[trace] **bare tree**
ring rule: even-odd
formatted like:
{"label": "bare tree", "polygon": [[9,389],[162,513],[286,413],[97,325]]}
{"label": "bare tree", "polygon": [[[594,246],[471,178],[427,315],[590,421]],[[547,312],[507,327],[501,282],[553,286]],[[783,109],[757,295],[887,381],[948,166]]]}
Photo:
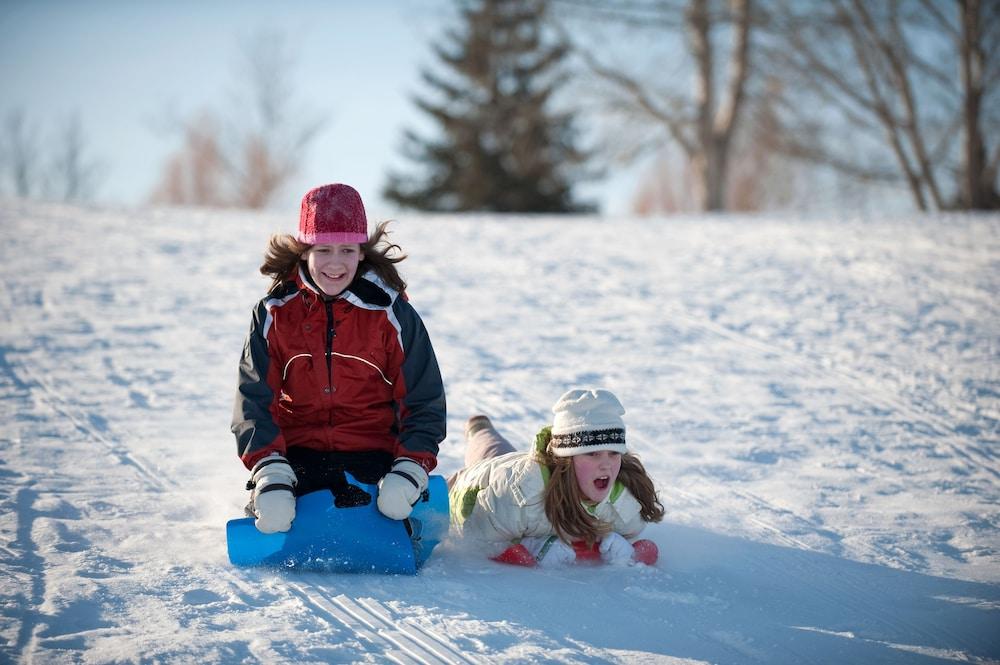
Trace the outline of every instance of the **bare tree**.
{"label": "bare tree", "polygon": [[[963,92],[962,109],[964,129],[964,176],[961,189],[961,197],[965,207],[979,209],[1000,207],[1000,198],[997,191],[997,178],[1000,167],[1000,144],[994,132],[993,155],[989,158],[986,137],[983,130],[984,118],[984,103],[992,98],[994,115],[986,119],[992,130],[996,130],[1000,120],[996,114],[996,93],[1000,83],[1000,5],[989,0],[983,6],[979,0],[961,0],[958,5],[961,16],[961,32],[951,34],[958,49]],[[945,27],[949,25],[946,17],[941,16],[930,2],[923,0],[927,10]]]}
{"label": "bare tree", "polygon": [[2,143],[3,165],[12,190],[15,195],[22,198],[29,198],[40,191],[41,168],[39,162],[41,152],[38,130],[26,117],[23,109],[15,109],[8,112],[4,118]]}
{"label": "bare tree", "polygon": [[[916,208],[923,210],[957,207],[988,208],[1000,206],[996,185],[1000,146],[995,144],[991,158],[986,136],[996,137],[999,118],[996,109],[1000,68],[1000,4],[975,0],[952,0],[948,3],[927,0],[884,0],[876,4],[857,0],[827,0],[812,2],[782,0],[770,18],[776,38],[768,59],[779,66],[787,94],[781,103],[784,126],[782,150],[797,157],[827,165],[861,179],[905,181]],[[845,141],[845,126],[851,139]]]}
{"label": "bare tree", "polygon": [[91,199],[102,176],[102,164],[91,157],[88,152],[84,128],[79,113],[71,114],[50,140],[43,140],[38,125],[30,120],[22,109],[13,109],[5,115],[0,138],[0,164],[5,183],[0,183],[0,191],[6,190],[21,198],[54,199],[64,201],[82,201]]}
{"label": "bare tree", "polygon": [[49,175],[48,188],[51,197],[63,201],[83,201],[92,199],[101,175],[102,165],[88,156],[84,128],[78,113],[74,113],[66,121],[57,136]]}
{"label": "bare tree", "polygon": [[190,121],[185,128],[184,144],[181,150],[169,158],[164,167],[160,182],[150,199],[155,203],[159,203],[219,207],[227,205],[228,201],[223,195],[225,167],[218,142],[218,125],[209,113],[204,113],[195,120]]}
{"label": "bare tree", "polygon": [[181,148],[166,161],[160,182],[153,194],[152,200],[163,203],[264,208],[295,174],[307,147],[322,126],[322,121],[295,106],[290,74],[294,60],[283,34],[261,31],[240,43],[238,69],[235,78],[242,86],[232,92],[223,112],[203,111],[179,124],[185,141]]}
{"label": "bare tree", "polygon": [[[750,212],[796,204],[796,195],[803,177],[792,161],[785,158],[775,148],[775,119],[767,104],[755,103],[744,122],[750,128],[736,137],[727,168],[724,210],[738,212]],[[695,190],[695,172],[691,160],[661,155],[643,177],[632,203],[632,211],[640,215],[684,212],[699,208],[693,197]]]}
{"label": "bare tree", "polygon": [[691,210],[695,208],[695,203],[692,198],[693,189],[691,164],[685,160],[679,160],[667,154],[660,154],[641,179],[631,202],[631,211],[641,216],[649,216],[659,214],[672,214]]}
{"label": "bare tree", "polygon": [[323,123],[316,115],[296,108],[290,74],[294,65],[294,57],[283,34],[262,30],[241,42],[240,55],[242,71],[239,75],[246,83],[246,88],[236,92],[234,96],[236,107],[246,110],[230,126],[224,140],[222,153],[232,180],[236,204],[244,207],[257,208],[265,206],[288,180],[296,173],[306,147],[318,133]]}
{"label": "bare tree", "polygon": [[[662,68],[658,78],[642,75],[622,65],[609,63],[601,54],[605,47],[589,45],[577,38],[573,42],[588,70],[609,86],[612,93],[611,107],[642,123],[660,128],[668,139],[681,148],[691,167],[699,209],[708,211],[724,210],[727,203],[726,189],[734,141],[746,106],[748,82],[752,71],[752,0],[684,0],[649,1],[635,0],[611,0],[599,3],[588,0],[563,0],[568,12],[577,18],[588,13],[591,20],[615,22],[632,30],[655,30],[667,40],[683,34],[686,52],[694,68],[694,89],[686,92],[677,89],[671,77]],[[724,81],[719,63],[724,60],[727,64]]]}

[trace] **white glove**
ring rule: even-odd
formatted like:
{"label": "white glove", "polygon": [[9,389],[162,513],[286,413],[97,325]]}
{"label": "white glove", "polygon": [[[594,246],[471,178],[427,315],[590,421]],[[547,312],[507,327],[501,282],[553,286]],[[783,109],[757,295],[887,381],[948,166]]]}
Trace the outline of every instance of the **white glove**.
{"label": "white glove", "polygon": [[255,524],[259,531],[266,533],[283,532],[288,531],[295,516],[295,508],[296,504],[293,489],[297,482],[296,476],[284,457],[276,454],[260,460],[253,468],[249,485],[253,490],[252,500],[253,510],[257,518]]}
{"label": "white glove", "polygon": [[520,543],[525,546],[534,557],[539,567],[556,567],[576,563],[576,553],[574,549],[553,535],[544,537],[526,537],[521,539]]}
{"label": "white glove", "polygon": [[428,474],[417,462],[409,458],[401,457],[395,460],[390,471],[378,483],[377,507],[382,514],[391,519],[402,520],[409,516],[413,507],[419,499],[421,494],[428,487]]}
{"label": "white glove", "polygon": [[617,565],[622,565],[632,563],[634,550],[632,545],[620,534],[612,532],[605,536],[601,542],[599,548],[602,560],[607,563]]}

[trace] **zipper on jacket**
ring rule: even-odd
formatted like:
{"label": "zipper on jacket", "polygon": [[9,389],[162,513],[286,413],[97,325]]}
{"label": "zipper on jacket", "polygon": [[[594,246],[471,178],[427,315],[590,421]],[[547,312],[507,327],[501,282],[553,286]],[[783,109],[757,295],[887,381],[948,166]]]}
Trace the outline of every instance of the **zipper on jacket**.
{"label": "zipper on jacket", "polygon": [[326,338],[326,362],[328,370],[328,393],[332,392],[333,388],[332,379],[332,352],[333,340],[336,334],[333,310],[333,300],[325,300],[325,305],[327,321]]}

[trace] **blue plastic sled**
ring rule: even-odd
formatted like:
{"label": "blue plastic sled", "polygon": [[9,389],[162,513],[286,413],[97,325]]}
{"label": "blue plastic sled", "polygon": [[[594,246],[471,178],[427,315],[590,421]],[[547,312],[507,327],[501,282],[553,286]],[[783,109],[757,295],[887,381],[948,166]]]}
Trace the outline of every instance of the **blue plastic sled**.
{"label": "blue plastic sled", "polygon": [[233,565],[286,567],[300,570],[350,573],[415,574],[429,557],[434,547],[447,535],[449,521],[448,490],[443,476],[430,476],[428,488],[406,522],[393,520],[382,515],[375,506],[376,486],[358,482],[347,473],[347,481],[369,493],[374,498],[366,505],[347,508],[335,508],[333,493],[327,490],[313,492],[297,499],[295,520],[287,533],[263,534],[254,526],[254,518],[233,519],[227,523],[227,542],[229,558]]}

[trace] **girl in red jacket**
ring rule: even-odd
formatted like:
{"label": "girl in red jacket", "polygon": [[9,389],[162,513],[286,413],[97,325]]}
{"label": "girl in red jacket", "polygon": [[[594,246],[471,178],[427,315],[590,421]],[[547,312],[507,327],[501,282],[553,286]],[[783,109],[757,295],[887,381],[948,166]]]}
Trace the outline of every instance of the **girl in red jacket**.
{"label": "girl in red jacket", "polygon": [[386,223],[379,224],[369,238],[364,208],[359,193],[345,184],[331,184],[308,191],[302,201],[298,236],[273,235],[260,272],[272,279],[271,291],[256,306],[241,360],[232,427],[241,460],[251,472],[252,497],[248,508],[261,532],[288,531],[295,515],[295,497],[320,489],[332,489],[338,508],[370,502],[369,494],[346,481],[345,470],[364,483],[378,483],[377,508],[390,519],[404,520],[428,483],[428,473],[435,468],[439,443],[445,438],[445,396],[441,375],[427,331],[405,294],[406,285],[396,268],[399,247],[386,241]]}

